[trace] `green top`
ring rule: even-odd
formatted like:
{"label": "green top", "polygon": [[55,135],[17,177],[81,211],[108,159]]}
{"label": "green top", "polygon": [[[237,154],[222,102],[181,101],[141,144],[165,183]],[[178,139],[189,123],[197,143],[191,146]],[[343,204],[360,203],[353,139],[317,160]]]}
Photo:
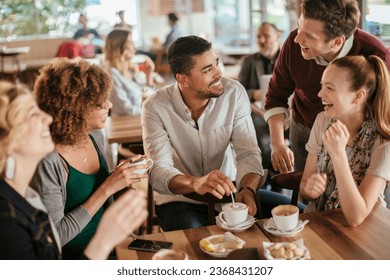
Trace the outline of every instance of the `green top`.
{"label": "green top", "polygon": [[[65,213],[68,212],[84,203],[92,194],[105,180],[109,175],[107,165],[104,159],[96,145],[94,138],[90,137],[98,153],[100,166],[99,171],[94,174],[86,174],[81,172],[74,168],[65,160],[69,170],[68,179],[66,186],[67,198],[65,205]],[[80,233],[63,247],[63,254],[64,258],[76,259],[83,254],[85,248],[96,231],[98,225],[104,211],[103,205],[96,213],[91,220]]]}

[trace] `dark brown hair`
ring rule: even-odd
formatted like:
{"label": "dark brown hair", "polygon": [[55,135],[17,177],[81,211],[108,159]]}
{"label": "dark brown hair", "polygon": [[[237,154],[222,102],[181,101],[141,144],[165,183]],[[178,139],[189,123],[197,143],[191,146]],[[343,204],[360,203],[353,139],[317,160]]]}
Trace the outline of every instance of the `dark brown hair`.
{"label": "dark brown hair", "polygon": [[178,74],[188,74],[195,64],[193,57],[197,55],[203,54],[205,52],[211,50],[212,44],[206,40],[200,37],[195,36],[179,37],[168,49],[168,60],[170,67],[171,71],[175,77],[177,73]]}
{"label": "dark brown hair", "polygon": [[307,18],[320,21],[324,23],[324,29],[323,31],[326,36],[328,41],[342,35],[348,38],[352,35],[358,26],[360,18],[360,13],[357,1],[355,0],[303,0],[301,4],[302,15]]}

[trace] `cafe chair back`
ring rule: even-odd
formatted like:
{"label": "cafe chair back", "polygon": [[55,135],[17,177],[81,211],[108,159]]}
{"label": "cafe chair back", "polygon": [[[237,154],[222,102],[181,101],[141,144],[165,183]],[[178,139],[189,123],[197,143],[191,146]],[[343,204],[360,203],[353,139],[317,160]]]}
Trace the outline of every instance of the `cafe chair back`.
{"label": "cafe chair back", "polygon": [[292,194],[291,203],[293,205],[297,205],[298,203],[298,199],[300,184],[302,178],[303,172],[291,172],[287,174],[278,174],[271,176],[270,182],[272,186],[278,187],[284,189],[292,190]]}

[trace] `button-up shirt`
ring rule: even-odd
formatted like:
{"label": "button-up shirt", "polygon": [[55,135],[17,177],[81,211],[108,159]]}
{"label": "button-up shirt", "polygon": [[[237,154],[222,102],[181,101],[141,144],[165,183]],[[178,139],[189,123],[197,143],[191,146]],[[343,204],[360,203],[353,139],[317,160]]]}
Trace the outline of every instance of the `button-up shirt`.
{"label": "button-up shirt", "polygon": [[197,203],[180,195],[172,193],[168,187],[170,180],[177,175],[203,176],[217,169],[231,179],[239,183],[243,176],[249,173],[263,174],[261,155],[256,138],[253,123],[250,115],[251,111],[249,99],[244,88],[236,81],[225,78],[221,78],[225,91],[220,97],[210,99],[206,107],[196,123],[191,117],[191,112],[184,102],[177,84],[171,85],[159,90],[144,102],[142,112],[142,120],[144,148],[148,157],[155,162],[149,173],[149,179],[155,192],[156,205],[160,205],[171,201],[185,201]]}

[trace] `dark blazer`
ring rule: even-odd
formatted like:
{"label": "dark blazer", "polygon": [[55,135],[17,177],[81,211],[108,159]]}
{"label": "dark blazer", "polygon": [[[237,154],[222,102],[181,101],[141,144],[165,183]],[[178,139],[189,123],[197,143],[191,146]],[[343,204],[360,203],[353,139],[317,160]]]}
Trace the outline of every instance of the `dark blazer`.
{"label": "dark blazer", "polygon": [[244,58],[241,65],[241,69],[238,78],[240,82],[244,87],[246,89],[251,102],[253,102],[253,91],[260,89],[260,85],[261,75],[272,74],[275,62],[279,54],[279,50],[272,61],[265,57],[260,54],[259,52],[251,55]]}
{"label": "dark blazer", "polygon": [[34,259],[48,260],[53,259],[60,259],[60,254],[53,235],[47,213],[34,208],[18,193],[3,180],[0,180],[0,259],[5,259],[12,260],[19,259],[23,260]]}

